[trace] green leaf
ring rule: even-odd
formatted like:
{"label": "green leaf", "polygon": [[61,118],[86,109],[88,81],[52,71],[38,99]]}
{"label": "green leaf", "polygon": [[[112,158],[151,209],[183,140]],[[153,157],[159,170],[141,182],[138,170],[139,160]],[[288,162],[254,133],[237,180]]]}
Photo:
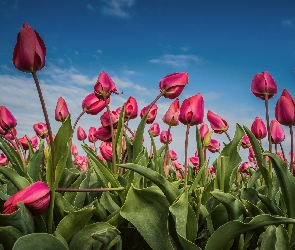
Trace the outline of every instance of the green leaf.
{"label": "green leaf", "polygon": [[14,227],[10,226],[6,226],[4,227],[0,227],[0,244],[4,244],[3,245],[6,250],[9,250],[13,248],[13,246],[15,243],[22,235],[20,231]]}
{"label": "green leaf", "polygon": [[41,233],[34,233],[22,237],[17,240],[13,248],[13,250],[24,250],[33,249],[52,250],[52,249],[59,250],[67,250],[67,249],[62,242],[55,237],[49,234]]}
{"label": "green leaf", "polygon": [[116,145],[116,155],[117,161],[115,162],[119,163],[120,157],[122,153],[121,151],[122,147],[122,141],[124,129],[124,113],[125,115],[124,104],[120,113],[120,115],[116,131],[114,144]]}
{"label": "green leaf", "polygon": [[[122,248],[122,241],[120,235],[120,231],[115,228],[107,228],[98,231],[92,234],[91,237],[96,240],[97,240],[103,244],[103,249],[110,249],[117,250],[115,249],[121,250]],[[113,247],[116,246],[116,248]]]}
{"label": "green leaf", "polygon": [[279,250],[286,249],[290,249],[290,247],[288,235],[286,229],[281,225],[277,227],[273,225],[269,226],[268,227],[264,233],[260,236],[261,246],[260,244],[260,249],[266,249],[264,250],[270,249]]}
{"label": "green leaf", "polygon": [[286,223],[290,223],[294,224],[295,220],[290,218],[280,217],[276,217],[269,215],[263,214],[265,215],[259,215],[253,218],[249,223],[245,223],[238,221],[234,220],[227,223],[218,228],[211,236],[208,241],[206,245],[205,250],[215,250],[218,241],[218,248],[221,249],[230,241],[240,235],[256,229],[271,225],[278,225]]}
{"label": "green leaf", "polygon": [[121,208],[114,202],[109,193],[110,192],[104,192],[101,197],[100,199],[100,203],[102,204],[105,209],[111,213],[115,212]]}
{"label": "green leaf", "polygon": [[27,179],[19,175],[17,172],[10,168],[2,166],[1,168],[0,166],[0,173],[2,173],[6,178],[12,182],[15,187],[19,190],[23,189],[28,186],[30,185],[30,184]]}
{"label": "green leaf", "polygon": [[125,203],[122,207],[120,212],[121,216],[131,222],[137,229],[152,249],[156,250],[161,249],[172,249],[169,239],[167,224],[169,209],[169,203],[159,188],[155,186],[140,190],[141,189],[136,189],[132,186],[129,190],[126,199]]}
{"label": "green leaf", "polygon": [[75,212],[71,212],[60,221],[56,229],[57,233],[58,232],[68,243],[77,231],[78,231],[86,225],[92,216],[94,212],[95,208],[91,207],[88,207]]}
{"label": "green leaf", "polygon": [[44,153],[43,155],[44,149],[44,144],[43,140],[40,140],[40,142],[38,150],[33,154],[32,154],[30,159],[28,163],[27,164],[27,168],[28,174],[32,179],[35,182],[39,180],[39,176],[41,168],[41,164],[44,157]]}

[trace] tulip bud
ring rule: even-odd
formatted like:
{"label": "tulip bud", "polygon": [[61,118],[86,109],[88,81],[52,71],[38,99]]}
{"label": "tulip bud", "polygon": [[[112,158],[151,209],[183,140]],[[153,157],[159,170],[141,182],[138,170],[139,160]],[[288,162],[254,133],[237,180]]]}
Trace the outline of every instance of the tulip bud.
{"label": "tulip bud", "polygon": [[183,90],[185,86],[188,82],[188,73],[184,72],[180,72],[182,73],[174,73],[166,76],[161,80],[159,84],[159,88],[165,98],[173,99],[179,96]]}
{"label": "tulip bud", "polygon": [[252,166],[253,165],[249,162],[244,162],[238,167],[240,168],[238,168],[240,172],[248,174],[250,172],[248,171]]}
{"label": "tulip bud", "polygon": [[119,120],[120,113],[119,113],[116,111],[110,111],[110,117],[108,111],[107,111],[103,113],[100,118],[102,126],[105,127],[107,127],[111,125],[110,122],[110,118],[111,116],[111,120],[112,122],[113,128],[116,128]]}
{"label": "tulip bud", "polygon": [[1,127],[5,132],[13,128],[17,125],[17,121],[16,120],[10,111],[4,106],[0,106],[0,125]]}
{"label": "tulip bud", "polygon": [[248,134],[245,134],[242,139],[242,143],[241,144],[244,149],[247,148],[249,148],[251,145],[251,143],[248,136],[246,135]]}
{"label": "tulip bud", "polygon": [[270,127],[271,141],[274,144],[278,144],[282,142],[285,138],[284,132],[283,128],[282,128],[277,120],[272,120],[270,124]]}
{"label": "tulip bud", "polygon": [[209,128],[207,124],[203,123],[202,123],[199,130],[200,134],[202,140],[204,140],[204,139],[206,135],[209,131]]}
{"label": "tulip bud", "polygon": [[82,127],[80,125],[77,130],[77,139],[80,141],[84,141],[87,137],[86,133]]}
{"label": "tulip bud", "polygon": [[131,120],[129,119],[135,119],[138,115],[138,107],[136,99],[134,97],[130,96],[124,105],[125,109],[125,119]]}
{"label": "tulip bud", "polygon": [[90,127],[89,129],[88,138],[89,142],[95,143],[98,139],[94,136],[95,132],[96,132],[96,128],[94,127]]}
{"label": "tulip bud", "polygon": [[8,159],[6,155],[2,152],[0,155],[0,166],[6,166],[8,163]]}
{"label": "tulip bud", "polygon": [[28,140],[30,140],[30,138],[29,137],[25,135],[26,136],[21,137],[23,138],[18,138],[18,140],[22,146],[24,150],[28,150],[29,148]]}
{"label": "tulip bud", "polygon": [[213,166],[208,166],[208,168],[211,174],[214,175],[215,175],[216,171],[215,167]]}
{"label": "tulip bud", "polygon": [[216,140],[212,138],[211,137],[210,143],[208,147],[208,150],[212,153],[219,152],[220,148],[220,143]]}
{"label": "tulip bud", "polygon": [[49,204],[50,200],[50,190],[46,184],[40,181],[38,181],[23,189],[19,191],[15,194],[10,197],[4,204],[4,209],[2,213],[3,214],[10,214],[18,210],[17,204],[21,202],[29,209],[31,213],[35,216],[41,215],[47,208]]}
{"label": "tulip bud", "polygon": [[100,150],[100,152],[103,157],[106,161],[112,161],[112,146],[110,142],[102,142],[99,148]]}
{"label": "tulip bud", "polygon": [[[82,108],[87,114],[96,115],[100,112],[106,107],[106,103],[104,100],[100,99],[98,99],[94,93],[90,93],[92,94],[87,95],[83,101],[82,102]],[[108,97],[106,100],[108,104],[110,103],[110,99]]]}
{"label": "tulip bud", "polygon": [[281,95],[276,104],[275,111],[275,116],[277,121],[281,124],[287,126],[291,126],[295,125],[295,102],[291,95],[290,94],[286,89],[284,89]]}
{"label": "tulip bud", "polygon": [[198,94],[188,98],[184,100],[180,108],[179,121],[184,124],[187,125],[191,125],[191,126],[200,124],[203,122],[204,112],[204,100],[201,94],[199,92]]}
{"label": "tulip bud", "polygon": [[96,83],[94,87],[94,92],[97,97],[97,98],[102,99],[106,98],[107,99],[111,94],[112,93],[118,94],[115,84],[109,75],[103,71],[104,72],[101,72]]}
{"label": "tulip bud", "polygon": [[260,117],[256,117],[251,127],[251,130],[253,134],[254,134],[256,138],[260,140],[261,139],[265,138],[267,134],[267,130],[265,125],[263,121]]}
{"label": "tulip bud", "polygon": [[251,88],[252,93],[257,97],[263,100],[265,100],[265,96],[268,96],[268,99],[271,99],[276,93],[277,95],[277,87],[276,83],[273,78],[267,71],[260,73],[255,75],[252,81]]}
{"label": "tulip bud", "polygon": [[65,101],[62,97],[59,97],[57,103],[57,105],[55,111],[55,117],[56,121],[64,122],[67,117],[68,117],[69,113],[67,105]]}
{"label": "tulip bud", "polygon": [[41,122],[38,123],[33,125],[33,128],[37,136],[41,137],[43,140],[48,134],[48,129],[46,124]]}
{"label": "tulip bud", "polygon": [[189,160],[192,164],[194,167],[198,168],[199,166],[199,157],[195,156],[193,156],[189,158]]}
{"label": "tulip bud", "polygon": [[178,158],[178,157],[177,153],[173,150],[169,150],[170,159],[173,161],[177,160]]}
{"label": "tulip bud", "polygon": [[149,130],[149,133],[154,137],[158,136],[160,133],[160,129],[159,124],[155,122],[155,123],[152,124]]}
{"label": "tulip bud", "polygon": [[[155,119],[157,114],[158,107],[155,103],[150,109],[148,112],[146,123],[149,124],[153,123]],[[143,118],[143,117],[146,113],[149,108],[150,105],[149,105],[145,107],[141,110],[140,117]]]}
{"label": "tulip bud", "polygon": [[168,110],[162,119],[164,123],[165,123],[170,126],[175,126],[179,124],[179,114],[180,110],[179,105],[179,100],[177,97],[172,104],[170,106]]}
{"label": "tulip bud", "polygon": [[169,133],[169,139],[168,136],[168,131],[165,131],[163,130],[160,135],[160,142],[163,143],[167,143],[167,140],[169,144],[170,143],[172,142],[172,135],[173,134]]}
{"label": "tulip bud", "polygon": [[182,164],[177,161],[179,160],[174,160],[176,161],[172,161],[172,164],[175,170],[181,171],[183,166],[182,165]]}
{"label": "tulip bud", "polygon": [[76,145],[72,144],[71,147],[71,154],[75,156],[78,155],[78,150]]}
{"label": "tulip bud", "polygon": [[33,136],[30,140],[30,144],[31,143],[33,148],[35,149],[38,145],[38,140],[37,136]]}
{"label": "tulip bud", "polygon": [[12,61],[14,65],[18,70],[29,73],[34,72],[40,70],[44,67],[45,63],[46,49],[45,45],[42,39],[37,32],[33,29],[26,23],[24,23],[22,28],[17,37],[17,42],[14,48],[13,57]]}
{"label": "tulip bud", "polygon": [[207,118],[210,123],[211,128],[215,131],[213,132],[220,134],[228,130],[229,127],[227,122],[222,118],[211,111],[209,109],[207,113]]}
{"label": "tulip bud", "polygon": [[[12,140],[14,140],[17,134],[17,130],[14,128],[13,128],[9,131],[8,131],[4,134],[5,138]],[[0,133],[1,135],[1,131]]]}
{"label": "tulip bud", "polygon": [[97,141],[97,139],[102,140],[100,141],[111,142],[112,140],[112,136],[110,127],[103,127],[103,126],[99,128],[93,133],[95,134],[93,134],[96,139]]}

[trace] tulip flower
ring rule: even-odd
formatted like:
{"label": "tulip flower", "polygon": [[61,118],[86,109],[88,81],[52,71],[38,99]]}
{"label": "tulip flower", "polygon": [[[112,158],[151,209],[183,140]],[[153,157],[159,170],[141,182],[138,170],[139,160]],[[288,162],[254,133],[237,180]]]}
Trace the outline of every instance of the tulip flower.
{"label": "tulip flower", "polygon": [[169,150],[169,155],[171,160],[174,161],[178,159],[178,157],[177,153],[173,150]]}
{"label": "tulip flower", "polygon": [[179,123],[179,114],[180,110],[179,105],[179,100],[177,97],[172,104],[170,106],[168,110],[162,119],[164,123],[165,123],[170,126],[177,126]]}
{"label": "tulip flower", "polygon": [[115,84],[109,75],[103,71],[104,72],[101,72],[96,83],[94,87],[94,92],[98,99],[107,99],[111,94],[112,93],[118,94]]}
{"label": "tulip flower", "polygon": [[216,171],[215,167],[213,166],[208,166],[208,168],[211,174],[214,175],[215,175]]}
{"label": "tulip flower", "polygon": [[170,143],[172,142],[172,135],[173,134],[169,133],[169,139],[168,136],[168,131],[164,131],[164,129],[160,134],[160,141],[161,143],[165,143],[166,144],[167,142]]}
{"label": "tulip flower", "polygon": [[173,99],[179,96],[183,90],[185,86],[188,82],[188,73],[184,72],[180,72],[182,73],[174,73],[166,76],[161,80],[159,84],[159,88],[161,92],[165,98]]}
{"label": "tulip flower", "polygon": [[179,121],[184,124],[186,125],[190,125],[191,126],[200,124],[203,122],[204,112],[204,100],[201,94],[199,92],[198,94],[188,98],[184,100],[180,108]]}
{"label": "tulip flower", "polygon": [[30,138],[30,142],[32,146],[34,149],[37,148],[38,144],[38,137],[36,136],[32,136],[34,137]]}
{"label": "tulip flower", "polygon": [[41,122],[38,123],[33,125],[33,128],[37,136],[38,136],[43,139],[46,137],[47,137],[48,133],[48,129],[46,124]]}
{"label": "tulip flower", "polygon": [[100,150],[100,152],[103,157],[106,161],[112,161],[112,147],[110,142],[102,142],[99,148]]}
{"label": "tulip flower", "polygon": [[[50,140],[49,135],[47,138],[46,136],[46,141],[49,146],[50,144]],[[52,134],[52,136],[53,142],[55,138],[55,134]]]}
{"label": "tulip flower", "polygon": [[[106,103],[104,100],[97,98],[95,94],[94,93],[90,93],[92,94],[87,95],[83,101],[82,102],[82,108],[87,114],[96,115],[100,112],[106,107]],[[110,99],[108,98],[106,99],[107,103],[110,103]]]}
{"label": "tulip flower", "polygon": [[95,134],[93,134],[97,141],[97,139],[98,139],[102,141],[109,142],[113,141],[112,140],[112,135],[111,131],[109,127],[103,127],[103,126],[99,128],[93,133]]}
{"label": "tulip flower", "polygon": [[249,162],[243,162],[239,167],[238,169],[240,172],[248,174],[250,172],[248,171],[251,167],[252,169],[252,164]]}
{"label": "tulip flower", "polygon": [[[110,122],[112,122],[113,127],[114,128],[116,128],[119,120],[120,113],[119,113],[116,111],[110,111],[110,115],[110,117],[109,114],[107,110],[106,112],[103,113],[100,118],[101,123],[103,127],[107,127],[111,126],[111,123]],[[109,120],[111,115],[111,119],[112,121]]]}
{"label": "tulip flower", "polygon": [[4,209],[2,213],[3,214],[10,214],[18,210],[17,206],[19,202],[24,203],[24,204],[30,211],[34,216],[38,216],[42,214],[47,208],[49,204],[50,200],[50,190],[46,184],[44,182],[38,181],[23,189],[19,191],[15,194],[10,197],[4,204]]}
{"label": "tulip flower", "polygon": [[253,123],[252,122],[251,130],[253,134],[254,134],[256,138],[260,140],[266,137],[267,133],[267,130],[265,125],[263,121],[260,117],[256,117]]}
{"label": "tulip flower", "polygon": [[189,158],[189,160],[192,164],[194,167],[198,168],[199,166],[199,157],[195,156],[193,156]]}
{"label": "tulip flower", "polygon": [[178,160],[174,160],[176,161],[172,161],[172,164],[175,170],[182,171],[182,167],[183,167],[181,163],[178,162]]}
{"label": "tulip flower", "polygon": [[251,143],[248,136],[246,135],[248,134],[245,134],[242,139],[242,143],[241,144],[244,149],[247,148],[249,148],[251,145]]}
{"label": "tulip flower", "polygon": [[6,166],[8,163],[8,159],[6,155],[4,155],[6,154],[2,152],[0,155],[0,166]]}
{"label": "tulip flower", "polygon": [[77,139],[80,141],[84,141],[87,137],[86,133],[82,127],[80,125],[77,130]]}
{"label": "tulip flower", "polygon": [[96,128],[94,127],[90,127],[89,129],[88,138],[89,142],[95,143],[98,139],[94,136],[95,132],[96,132]]}
{"label": "tulip flower", "polygon": [[253,149],[252,146],[250,147],[249,148],[248,158],[250,162],[254,162],[255,160],[255,154]]}
{"label": "tulip flower", "polygon": [[145,107],[141,110],[140,117],[143,118],[143,117],[146,113],[147,111],[149,109],[148,114],[147,117],[146,123],[148,124],[152,124],[153,123],[155,119],[157,114],[158,107],[155,103],[150,109],[149,108],[149,105]]}
{"label": "tulip flower", "polygon": [[[17,130],[14,128],[13,128],[9,131],[8,131],[4,134],[5,138],[12,140],[14,140],[17,134]],[[1,131],[0,133],[1,135]]]}
{"label": "tulip flower", "polygon": [[73,162],[75,167],[80,169],[83,172],[87,170],[88,168],[88,161],[87,156],[83,156],[75,155],[74,160]]}
{"label": "tulip flower", "polygon": [[152,124],[149,130],[149,133],[154,137],[159,136],[160,132],[160,128],[158,122],[157,124],[156,122]]}
{"label": "tulip flower", "polygon": [[17,40],[16,44],[14,48],[13,56],[12,60],[14,65],[18,70],[29,73],[35,72],[42,69],[45,65],[46,48],[44,43],[42,39],[39,34],[26,23],[24,23],[22,28],[20,32],[19,32],[17,36]]}
{"label": "tulip flower", "polygon": [[26,136],[21,137],[23,138],[18,138],[18,140],[22,146],[24,150],[28,150],[29,148],[28,140],[30,140],[30,138],[29,137],[25,135]]}
{"label": "tulip flower", "polygon": [[210,124],[210,125],[214,132],[220,134],[227,131],[229,127],[227,122],[222,118],[216,114],[209,110],[208,110],[207,114],[207,118]]}
{"label": "tulip flower", "polygon": [[199,130],[200,134],[202,140],[204,140],[205,137],[209,131],[209,128],[207,124],[203,123],[202,123]]}
{"label": "tulip flower", "polygon": [[65,101],[62,97],[59,97],[57,103],[57,105],[55,111],[55,117],[56,121],[60,121],[61,122],[66,121],[64,120],[68,117],[69,113],[67,105]]}
{"label": "tulip flower", "polygon": [[5,132],[13,128],[17,125],[17,121],[16,120],[10,111],[4,106],[0,106],[0,125],[1,127]]}
{"label": "tulip flower", "polygon": [[209,143],[208,150],[212,153],[219,152],[220,148],[220,143],[216,140],[212,138],[210,140],[210,145]]}
{"label": "tulip flower", "polygon": [[276,104],[275,109],[275,116],[277,121],[281,124],[287,126],[294,126],[295,124],[295,102],[293,98],[290,94],[286,89],[284,89],[281,95]]}
{"label": "tulip flower", "polygon": [[271,99],[276,93],[277,95],[277,85],[273,78],[267,71],[260,73],[255,75],[252,80],[251,89],[252,93],[257,97],[263,100],[265,100],[265,96],[267,96],[267,99]]}
{"label": "tulip flower", "polygon": [[129,120],[131,119],[135,119],[138,115],[138,107],[136,99],[134,97],[130,96],[127,101],[126,101],[124,105],[125,109],[125,119]]}
{"label": "tulip flower", "polygon": [[278,144],[282,142],[285,138],[284,131],[283,129],[277,120],[272,120],[270,124],[270,126],[271,140],[273,144]]}
{"label": "tulip flower", "polygon": [[71,154],[75,156],[76,155],[78,155],[78,150],[76,145],[72,144],[71,147]]}

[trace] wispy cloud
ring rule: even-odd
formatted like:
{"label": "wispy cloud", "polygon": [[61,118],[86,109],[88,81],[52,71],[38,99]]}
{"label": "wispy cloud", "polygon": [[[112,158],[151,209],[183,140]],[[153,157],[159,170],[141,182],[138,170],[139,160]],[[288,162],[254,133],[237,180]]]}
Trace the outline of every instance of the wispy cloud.
{"label": "wispy cloud", "polygon": [[281,22],[281,25],[284,27],[289,28],[293,28],[294,26],[295,18],[289,18],[291,19],[286,19]]}
{"label": "wispy cloud", "polygon": [[170,65],[176,67],[181,67],[179,66],[186,67],[190,64],[198,64],[202,62],[202,59],[199,57],[195,55],[191,54],[180,54],[176,55],[172,54],[166,54],[158,58],[149,60],[149,62],[159,64],[163,64]]}
{"label": "wispy cloud", "polygon": [[95,9],[91,4],[87,4],[86,7],[88,10],[94,11]]}
{"label": "wispy cloud", "polygon": [[135,1],[136,0],[102,0],[103,4],[104,4],[102,8],[102,13],[108,15],[117,17],[122,18],[128,18],[131,16],[129,12],[129,9],[134,5]]}
{"label": "wispy cloud", "polygon": [[181,50],[185,52],[189,51],[190,49],[190,47],[188,46],[184,46],[180,47]]}

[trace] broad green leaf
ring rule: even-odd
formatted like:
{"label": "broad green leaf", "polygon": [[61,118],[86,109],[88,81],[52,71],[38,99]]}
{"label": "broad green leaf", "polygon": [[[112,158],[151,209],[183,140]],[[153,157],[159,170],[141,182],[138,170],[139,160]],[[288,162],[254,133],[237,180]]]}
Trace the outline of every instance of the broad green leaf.
{"label": "broad green leaf", "polygon": [[78,231],[86,225],[92,216],[94,212],[95,209],[93,207],[89,207],[76,211],[77,212],[72,212],[65,216],[59,223],[56,229],[57,232],[69,243],[69,242],[76,232]]}
{"label": "broad green leaf", "polygon": [[106,249],[121,250],[122,248],[122,241],[120,236],[120,232],[118,229],[109,227],[95,232],[96,233],[91,234],[91,237],[96,240],[97,240],[103,244],[103,248]]}
{"label": "broad green leaf", "polygon": [[33,154],[32,154],[30,159],[28,163],[27,164],[27,170],[28,174],[32,179],[35,182],[39,180],[39,176],[41,168],[41,164],[44,157],[44,152],[43,154],[44,148],[44,143],[41,139],[38,150]]}
{"label": "broad green leaf", "polygon": [[79,170],[75,168],[70,168],[72,169],[64,169],[63,173],[62,173],[60,181],[58,186],[61,188],[67,188],[71,186],[77,179],[80,175],[80,171]]}
{"label": "broad green leaf", "polygon": [[67,249],[62,242],[55,237],[49,234],[41,233],[33,233],[22,237],[17,240],[13,248],[13,250],[24,250],[33,249],[52,250],[52,249],[59,250],[67,250]]}
{"label": "broad green leaf", "polygon": [[257,193],[258,196],[261,201],[265,206],[268,210],[270,214],[275,215],[284,216],[282,210],[276,205],[274,201],[270,200],[268,197],[261,194]]}
{"label": "broad green leaf", "polygon": [[168,230],[167,226],[168,220],[169,207],[169,203],[159,188],[155,186],[140,190],[141,189],[136,189],[132,186],[129,190],[126,199],[125,203],[122,207],[120,212],[121,216],[131,222],[136,228],[147,242],[151,248],[155,250],[166,249],[172,249],[169,238]]}
{"label": "broad green leaf", "polygon": [[272,249],[277,250],[290,249],[288,234],[285,228],[281,225],[277,227],[273,225],[270,225],[266,230],[260,237],[261,244],[260,245],[260,249],[266,249],[264,250]]}
{"label": "broad green leaf", "polygon": [[14,227],[10,226],[6,226],[4,227],[0,227],[0,244],[3,244],[4,248],[8,250],[12,249],[15,243],[22,235],[20,231]]}
{"label": "broad green leaf", "polygon": [[110,192],[104,192],[101,197],[100,199],[100,203],[102,204],[105,209],[111,213],[115,212],[121,208],[114,202],[109,193]]}
{"label": "broad green leaf", "polygon": [[205,250],[215,250],[218,241],[218,249],[222,249],[228,242],[242,234],[249,232],[256,229],[271,225],[278,225],[286,223],[290,223],[294,224],[295,220],[290,218],[280,217],[276,217],[269,215],[263,214],[265,215],[259,215],[255,217],[248,223],[244,223],[236,220],[228,222],[217,229],[211,236],[208,240],[206,245]]}
{"label": "broad green leaf", "polygon": [[19,175],[17,172],[10,168],[2,166],[1,168],[0,166],[0,173],[2,173],[6,178],[12,182],[15,187],[19,190],[23,189],[28,186],[30,185],[30,184],[27,179]]}

